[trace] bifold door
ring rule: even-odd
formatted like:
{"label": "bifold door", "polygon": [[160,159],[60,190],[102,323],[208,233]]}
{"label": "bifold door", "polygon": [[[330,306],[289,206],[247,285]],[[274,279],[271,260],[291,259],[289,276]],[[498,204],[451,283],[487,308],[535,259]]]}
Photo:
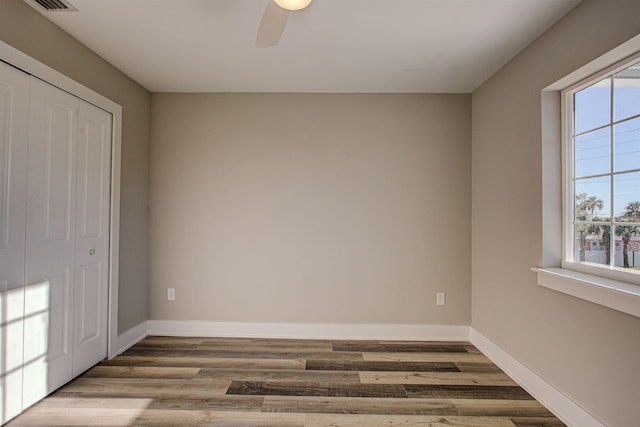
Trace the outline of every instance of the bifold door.
{"label": "bifold door", "polygon": [[[10,262],[13,270],[2,271],[3,301],[13,298],[16,310],[7,310],[5,315],[18,320],[3,323],[3,341],[17,334],[20,326],[21,355],[17,370],[21,371],[21,387],[9,384],[14,362],[8,363],[12,352],[3,347],[2,357],[3,375],[3,421],[15,415],[16,409],[7,403],[6,395],[21,396],[19,409],[26,408],[106,357],[107,350],[110,173],[112,118],[111,114],[36,78],[23,75],[20,79],[23,94],[10,96],[12,111],[0,109],[0,120],[11,121],[11,139],[4,128],[4,141],[18,150],[5,150],[5,159],[11,166],[9,171],[1,170],[11,184],[11,230],[17,229],[11,251],[2,252],[2,266]],[[20,72],[0,62],[3,81]],[[13,137],[18,128],[26,122],[27,131]],[[21,297],[23,310],[17,309]],[[22,206],[21,210],[14,206],[13,201]],[[9,324],[17,325],[9,331]]]}
{"label": "bifold door", "polygon": [[77,119],[78,99],[69,94],[34,78],[31,85],[28,169],[26,256],[25,350],[24,387],[24,406],[28,407],[46,395],[53,388],[72,379],[73,296],[75,264],[75,240],[77,152]]}
{"label": "bifold door", "polygon": [[23,351],[25,271],[25,251],[27,168],[27,148],[29,113],[29,76],[14,68],[0,62],[0,400],[0,419],[2,423],[20,413],[22,409],[23,369]]}
{"label": "bifold door", "polygon": [[111,179],[110,168],[111,162],[112,114],[80,100],[77,163],[76,242],[74,308],[73,377],[77,376],[107,356],[108,284],[109,260],[110,186]]}

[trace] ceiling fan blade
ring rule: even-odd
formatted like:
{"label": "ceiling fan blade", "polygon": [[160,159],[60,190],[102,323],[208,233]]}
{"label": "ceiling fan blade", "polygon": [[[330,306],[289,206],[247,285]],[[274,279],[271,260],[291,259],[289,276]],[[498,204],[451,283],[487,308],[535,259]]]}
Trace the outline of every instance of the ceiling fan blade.
{"label": "ceiling fan blade", "polygon": [[256,37],[256,48],[262,48],[276,46],[279,42],[287,23],[289,11],[282,8],[276,4],[273,0],[269,0],[261,20]]}

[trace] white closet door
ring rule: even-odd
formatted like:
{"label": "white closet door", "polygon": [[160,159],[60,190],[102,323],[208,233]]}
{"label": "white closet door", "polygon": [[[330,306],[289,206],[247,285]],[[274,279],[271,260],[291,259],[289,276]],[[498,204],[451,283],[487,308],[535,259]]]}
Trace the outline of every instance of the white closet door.
{"label": "white closet door", "polygon": [[17,69],[0,62],[0,323],[0,422],[5,422],[21,412],[22,408],[23,323],[24,311],[24,272],[27,160],[28,119],[29,105],[29,77]]}
{"label": "white closet door", "polygon": [[107,335],[109,230],[110,184],[112,114],[80,100],[79,115],[77,192],[76,235],[76,266],[75,275],[73,373],[74,378],[104,358],[107,353]]}
{"label": "white closet door", "polygon": [[25,320],[24,349],[25,357],[23,406],[27,407],[68,381],[72,378],[73,321],[73,298],[75,263],[75,240],[77,153],[77,121],[78,99],[73,96],[35,78],[31,78],[30,127],[28,155],[28,171],[26,257]]}

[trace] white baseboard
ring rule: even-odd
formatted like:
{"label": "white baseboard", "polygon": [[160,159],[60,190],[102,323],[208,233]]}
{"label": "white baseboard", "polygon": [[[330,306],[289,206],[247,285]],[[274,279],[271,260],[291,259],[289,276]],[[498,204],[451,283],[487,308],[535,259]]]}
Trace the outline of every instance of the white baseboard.
{"label": "white baseboard", "polygon": [[474,329],[470,327],[470,337],[471,343],[490,359],[507,374],[562,421],[569,426],[582,427],[604,427],[606,426],[594,417],[583,408],[523,364],[514,358],[490,340]]}
{"label": "white baseboard", "polygon": [[122,353],[149,335],[148,332],[148,322],[144,321],[126,331],[122,334],[117,337],[117,342],[115,348],[110,349],[109,359],[110,359]]}
{"label": "white baseboard", "polygon": [[322,339],[346,339],[423,340],[462,341],[469,341],[469,326],[459,325],[422,325],[326,324],[268,323],[244,323],[222,322],[192,321],[167,321],[151,320],[147,322],[149,335],[172,336],[260,338]]}

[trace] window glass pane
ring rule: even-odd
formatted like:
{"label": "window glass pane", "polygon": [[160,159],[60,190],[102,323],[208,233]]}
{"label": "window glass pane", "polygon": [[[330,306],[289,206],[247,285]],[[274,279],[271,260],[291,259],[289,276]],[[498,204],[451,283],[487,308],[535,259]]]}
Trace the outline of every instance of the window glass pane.
{"label": "window glass pane", "polygon": [[611,113],[611,79],[605,79],[574,94],[574,133],[577,134],[610,123]]}
{"label": "window glass pane", "polygon": [[640,62],[618,73],[614,77],[614,120],[617,121],[640,114]]}
{"label": "window glass pane", "polygon": [[640,169],[640,118],[627,121],[614,126],[614,171],[621,171],[635,169]]}
{"label": "window glass pane", "polygon": [[616,235],[615,240],[616,244],[615,253],[615,266],[632,269],[640,273],[640,227],[632,226],[616,226]]}
{"label": "window glass pane", "polygon": [[640,223],[640,201],[636,200],[628,203],[624,206],[624,210],[621,216],[616,220],[623,222],[636,222]]}
{"label": "window glass pane", "polygon": [[606,225],[588,224],[575,224],[575,257],[576,261],[609,265],[610,255],[610,226]]}
{"label": "window glass pane", "polygon": [[575,221],[605,221],[610,220],[610,194],[611,190],[610,185],[610,176],[575,180]]}
{"label": "window glass pane", "polygon": [[638,214],[637,208],[640,203],[640,172],[634,172],[615,175],[614,180],[614,212],[617,221],[627,221]]}
{"label": "window glass pane", "polygon": [[610,173],[611,169],[610,160],[610,127],[609,127],[577,136],[574,140],[575,176],[580,177],[600,174],[605,173]]}

